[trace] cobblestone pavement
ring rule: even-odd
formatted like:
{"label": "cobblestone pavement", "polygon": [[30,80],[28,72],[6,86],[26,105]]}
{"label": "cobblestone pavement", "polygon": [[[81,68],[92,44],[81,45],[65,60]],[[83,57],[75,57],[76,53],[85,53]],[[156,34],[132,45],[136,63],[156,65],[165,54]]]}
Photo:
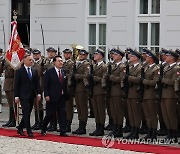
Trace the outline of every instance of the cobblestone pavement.
{"label": "cobblestone pavement", "polygon": [[138,152],[126,151],[115,149],[111,149],[96,147],[87,146],[79,145],[67,144],[63,143],[59,143],[47,141],[34,140],[26,139],[18,138],[20,139],[14,138],[4,137],[0,137],[0,154],[82,154],[80,153],[87,154],[101,154],[105,153],[120,154],[142,154]]}

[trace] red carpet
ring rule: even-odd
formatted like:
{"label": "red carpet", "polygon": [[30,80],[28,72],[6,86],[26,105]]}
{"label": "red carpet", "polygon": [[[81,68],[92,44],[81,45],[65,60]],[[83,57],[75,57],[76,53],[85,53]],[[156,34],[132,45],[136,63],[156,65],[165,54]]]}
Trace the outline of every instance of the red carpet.
{"label": "red carpet", "polygon": [[[84,137],[73,136],[65,137],[61,137],[57,135],[48,134],[45,136],[41,136],[41,134],[39,133],[34,133],[35,138],[32,138],[38,140],[43,140],[57,142],[72,144],[82,145],[98,147],[104,147],[104,146],[101,139],[92,138]],[[123,150],[126,150],[140,152],[146,152],[160,154],[176,154],[180,153],[180,148],[167,146],[154,145],[140,144],[124,144],[116,142],[115,142],[113,146],[111,148]],[[21,138],[16,132],[17,132],[16,130],[12,130],[0,128],[0,136],[4,136]],[[23,138],[27,138],[28,137],[23,137]]]}

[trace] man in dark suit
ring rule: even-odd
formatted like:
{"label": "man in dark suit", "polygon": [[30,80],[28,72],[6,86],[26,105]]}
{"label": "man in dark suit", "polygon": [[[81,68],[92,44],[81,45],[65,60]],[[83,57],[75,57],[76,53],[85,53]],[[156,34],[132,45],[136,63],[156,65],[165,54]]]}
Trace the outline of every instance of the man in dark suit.
{"label": "man in dark suit", "polygon": [[40,86],[39,81],[38,74],[37,70],[31,67],[33,63],[33,59],[31,55],[28,54],[24,56],[24,65],[16,71],[15,79],[14,90],[15,103],[20,103],[22,107],[23,116],[20,123],[18,127],[17,133],[21,135],[21,136],[25,136],[24,131],[23,133],[23,128],[26,127],[28,135],[28,137],[33,137],[33,134],[31,129],[30,120],[30,116],[33,106],[34,99],[37,97],[37,101],[39,101],[41,98]]}
{"label": "man in dark suit", "polygon": [[66,84],[66,77],[65,72],[62,68],[63,64],[62,58],[59,56],[55,56],[53,59],[54,67],[51,68],[46,71],[44,78],[44,94],[46,102],[46,115],[43,121],[41,134],[46,136],[46,132],[47,126],[56,111],[57,111],[58,116],[58,120],[60,128],[60,136],[67,136],[66,131],[66,118],[65,103],[65,99],[67,95]]}

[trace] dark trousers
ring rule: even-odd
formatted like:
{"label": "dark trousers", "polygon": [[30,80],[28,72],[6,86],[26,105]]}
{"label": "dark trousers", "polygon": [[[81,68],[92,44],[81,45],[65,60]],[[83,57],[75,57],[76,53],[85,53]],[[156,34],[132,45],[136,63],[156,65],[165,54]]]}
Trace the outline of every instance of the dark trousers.
{"label": "dark trousers", "polygon": [[57,112],[58,117],[58,121],[60,129],[60,132],[64,132],[62,133],[66,132],[66,114],[65,105],[65,101],[63,97],[61,97],[59,101],[55,102],[46,102],[46,115],[43,121],[42,127],[44,131],[45,129],[46,131],[47,126],[52,118],[53,118],[54,114]]}
{"label": "dark trousers", "polygon": [[30,122],[30,117],[33,106],[33,103],[34,99],[29,99],[27,100],[20,100],[21,105],[22,109],[23,116],[22,117],[21,121],[18,128],[19,130],[23,130],[24,127],[26,127],[27,131],[27,133],[31,133],[32,132]]}

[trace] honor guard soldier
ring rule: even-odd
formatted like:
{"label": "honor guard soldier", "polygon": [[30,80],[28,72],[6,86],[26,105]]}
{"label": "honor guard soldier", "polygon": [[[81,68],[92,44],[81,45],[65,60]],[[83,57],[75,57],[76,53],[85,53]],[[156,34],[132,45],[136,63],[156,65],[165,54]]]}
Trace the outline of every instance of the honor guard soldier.
{"label": "honor guard soldier", "polygon": [[[38,71],[38,75],[40,82],[40,87],[42,93],[43,91],[43,73],[42,62],[43,60],[41,55],[41,51],[37,49],[32,49],[33,62],[33,66],[32,67],[37,69]],[[34,101],[35,117],[35,123],[32,127],[32,129],[37,130],[41,129],[41,127],[43,119],[44,112],[43,107],[43,100],[41,97],[41,99],[38,103],[36,98]]]}
{"label": "honor guard soldier", "polygon": [[1,72],[5,71],[5,75],[4,86],[3,90],[5,91],[6,97],[9,107],[9,119],[7,123],[1,126],[6,127],[15,127],[16,125],[15,115],[14,106],[15,105],[14,102],[14,78],[15,72],[14,70],[8,62],[4,60],[1,64],[0,68]]}
{"label": "honor guard soldier", "polygon": [[110,96],[110,107],[112,115],[113,120],[113,124],[114,128],[113,129],[110,133],[110,135],[114,135],[116,137],[123,137],[122,126],[123,128],[124,110],[124,102],[122,98],[123,98],[125,94],[124,93],[121,88],[121,82],[123,79],[125,75],[124,71],[125,67],[125,66],[122,61],[123,55],[124,57],[124,53],[122,50],[118,49],[114,49],[113,54],[114,65],[112,67],[111,74],[109,77],[111,83]]}
{"label": "honor guard soldier", "polygon": [[139,94],[137,90],[139,86],[140,81],[141,69],[140,59],[142,58],[140,53],[138,51],[131,49],[129,49],[130,54],[129,55],[130,59],[129,60],[131,64],[129,70],[128,81],[129,85],[127,101],[128,105],[128,111],[131,128],[131,132],[125,137],[123,138],[128,139],[138,139],[139,137],[139,131],[142,118],[142,108],[141,103],[138,102]]}
{"label": "honor guard soldier", "polygon": [[[180,73],[179,76],[177,79],[178,80],[175,80],[174,86],[176,94],[178,97],[177,109],[178,111],[177,110],[178,118],[178,126],[177,137],[180,137]],[[177,60],[177,66],[180,67],[180,50],[178,49],[177,48],[175,52],[178,54],[179,58]]]}
{"label": "honor guard soldier", "polygon": [[79,127],[79,128],[71,133],[75,134],[80,134],[78,135],[86,134],[86,127],[88,116],[88,102],[86,89],[85,85],[86,87],[88,84],[85,77],[88,73],[89,62],[87,60],[88,53],[87,51],[82,49],[82,50],[79,51],[79,61],[77,61],[76,66],[76,72],[75,74],[71,74],[71,76],[75,76],[76,83],[75,94],[75,100],[78,113]]}
{"label": "honor guard soldier", "polygon": [[94,112],[95,117],[96,129],[96,130],[88,135],[92,136],[100,136],[104,135],[104,131],[105,117],[105,93],[103,88],[102,87],[102,79],[105,74],[107,70],[107,68],[104,62],[103,61],[104,56],[105,52],[101,49],[97,49],[94,53],[94,61],[96,61],[96,64],[93,65],[93,74],[89,74],[92,75],[93,75],[93,95],[92,104]]}
{"label": "honor guard soldier", "polygon": [[[147,134],[148,130],[147,124],[145,116],[143,109],[143,106],[142,109],[142,120],[141,127],[139,131],[140,134]],[[142,67],[145,68],[147,64],[146,61],[146,59],[147,55],[145,49],[144,51],[144,47],[141,52],[142,52],[141,57],[142,55],[142,61],[141,59],[142,63]]]}
{"label": "honor guard soldier", "polygon": [[[163,118],[160,102],[161,102],[161,98],[160,97],[158,101],[159,103],[157,104],[158,108],[158,118],[160,127],[158,131],[157,130],[157,135],[159,136],[163,136],[167,135],[167,131],[165,123]],[[166,65],[167,65],[166,60],[166,53],[169,51],[166,49],[162,48],[160,52],[159,58],[159,62],[160,72],[164,73],[163,72],[163,71]],[[160,94],[161,96],[162,94],[162,89],[161,87]],[[160,74],[159,76],[160,77],[159,79],[161,80]]]}
{"label": "honor guard soldier", "polygon": [[[113,120],[110,108],[110,104],[109,97],[110,96],[106,97],[106,105],[107,113],[109,118],[109,122],[107,126],[106,125],[105,130],[109,130],[109,131],[113,129]],[[109,72],[111,72],[111,70],[113,62],[113,50],[115,49],[111,49],[109,52],[108,59],[109,60],[107,64],[108,68],[107,66],[107,72],[109,68]],[[104,84],[106,82],[104,78],[102,82],[104,81]]]}
{"label": "honor guard soldier", "polygon": [[[66,113],[67,125],[66,132],[71,132],[71,125],[73,117],[73,92],[72,88],[67,87],[68,93],[70,94],[70,98],[67,100],[65,106],[66,104]],[[65,49],[63,52],[65,60],[64,65],[63,63],[63,67],[66,73],[67,78],[70,78],[70,73],[72,70],[74,63],[71,58],[72,58],[72,51],[69,49]]]}
{"label": "honor guard soldier", "polygon": [[[57,51],[57,50],[52,47],[50,47],[46,49],[47,53],[47,56],[43,62],[43,70],[45,75],[46,70],[47,70],[53,67],[54,66],[53,59],[56,55]],[[50,121],[50,125],[48,126],[47,131],[56,131],[57,129],[57,121],[56,114],[54,114],[54,116],[52,120]]]}
{"label": "honor guard soldier", "polygon": [[[0,83],[0,114],[2,112],[2,86],[1,83]],[[3,54],[3,49],[0,48],[0,65],[2,65],[3,62],[4,62],[4,58],[2,54]],[[0,78],[2,76],[2,73],[0,73]],[[0,79],[0,80],[2,80]],[[1,81],[0,82],[1,82]]]}
{"label": "honor guard soldier", "polygon": [[151,50],[147,49],[145,49],[147,54],[146,61],[146,62],[148,65],[148,67],[145,67],[144,73],[143,86],[144,84],[143,101],[143,108],[147,123],[148,127],[148,133],[143,139],[152,141],[157,139],[157,124],[158,126],[157,109],[156,94],[155,87],[157,82],[159,78],[159,66],[157,65],[159,62],[158,58],[155,52]]}
{"label": "honor guard soldier", "polygon": [[177,78],[178,78],[179,74],[179,68],[176,63],[176,61],[178,58],[178,54],[172,50],[168,50],[170,51],[166,54],[166,61],[168,64],[164,69],[162,81],[163,86],[162,93],[161,105],[163,117],[168,131],[168,133],[165,139],[168,140],[173,139],[176,143],[177,139],[176,133],[177,131],[177,111],[176,113],[177,105],[177,97],[174,90],[174,83]]}

